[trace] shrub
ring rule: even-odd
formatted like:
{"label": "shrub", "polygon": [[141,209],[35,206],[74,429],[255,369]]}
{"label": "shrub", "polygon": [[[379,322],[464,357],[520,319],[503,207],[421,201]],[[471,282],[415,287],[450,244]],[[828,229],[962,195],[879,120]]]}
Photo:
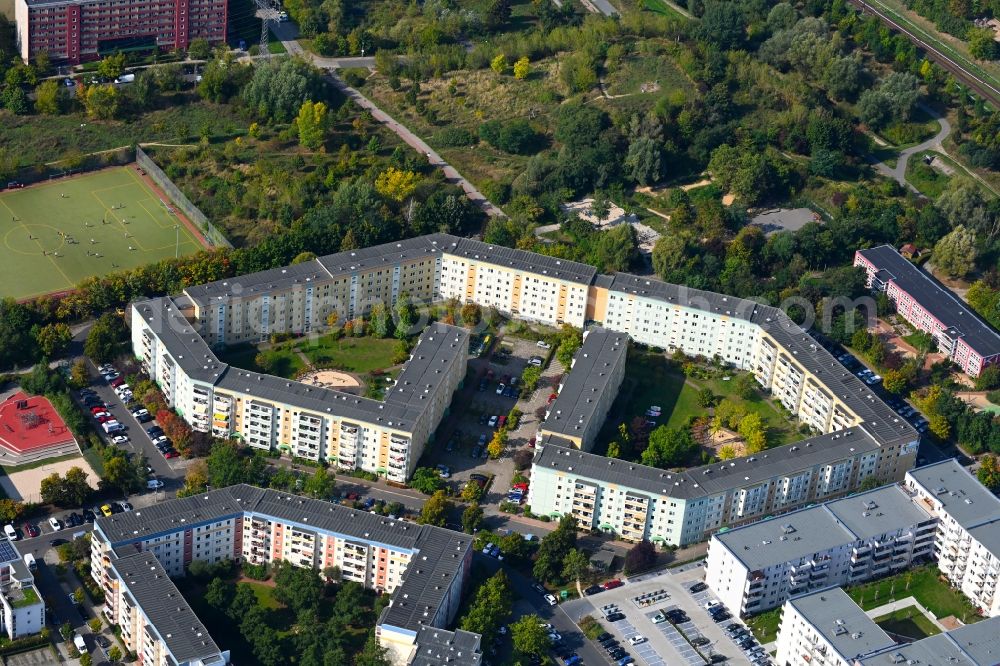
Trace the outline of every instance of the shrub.
{"label": "shrub", "polygon": [[477,142],[476,136],[471,132],[463,128],[455,127],[446,127],[437,132],[434,136],[434,143],[446,147],[465,147],[473,145]]}
{"label": "shrub", "polygon": [[504,123],[499,120],[490,120],[480,126],[479,133],[480,138],[496,148],[505,152],[515,154],[528,154],[536,151],[541,147],[542,137],[526,119],[515,119]]}

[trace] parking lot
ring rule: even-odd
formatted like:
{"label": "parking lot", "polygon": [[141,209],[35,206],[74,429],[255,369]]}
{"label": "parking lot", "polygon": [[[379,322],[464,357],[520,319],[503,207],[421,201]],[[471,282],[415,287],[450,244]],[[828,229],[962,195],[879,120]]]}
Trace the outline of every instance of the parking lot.
{"label": "parking lot", "polygon": [[[749,658],[733,641],[723,628],[734,622],[735,618],[719,623],[713,622],[703,604],[711,598],[711,592],[691,593],[689,587],[703,578],[702,567],[686,567],[678,570],[671,570],[636,581],[630,581],[621,587],[563,604],[563,609],[577,621],[585,615],[593,615],[618,639],[622,646],[638,663],[648,666],[703,666],[714,655],[721,655],[726,663],[744,666],[750,664]],[[689,619],[676,625],[668,621],[655,623],[654,618],[659,612],[680,609]],[[614,603],[625,617],[617,622],[608,622],[601,610],[602,606]],[[636,602],[636,597],[661,591],[667,595],[645,605]],[[638,633],[648,640],[638,645],[630,646],[628,640]],[[705,638],[704,644],[696,648],[690,642]]]}

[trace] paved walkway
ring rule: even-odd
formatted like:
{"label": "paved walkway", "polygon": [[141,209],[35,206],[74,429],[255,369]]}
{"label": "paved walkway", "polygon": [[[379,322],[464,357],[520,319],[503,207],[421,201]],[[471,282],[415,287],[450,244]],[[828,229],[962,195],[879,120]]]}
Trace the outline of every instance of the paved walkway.
{"label": "paved walkway", "polygon": [[898,155],[896,166],[892,167],[882,161],[874,165],[876,169],[880,174],[895,180],[901,185],[917,192],[919,191],[905,180],[906,167],[910,156],[928,150],[947,155],[943,147],[943,143],[951,131],[951,126],[947,119],[941,116],[929,107],[921,106],[923,110],[935,118],[940,123],[940,130],[934,137],[914,146],[902,150]]}
{"label": "paved walkway", "polygon": [[865,612],[872,619],[884,616],[899,610],[915,607],[943,632],[950,630],[938,620],[937,617],[916,600],[912,595],[903,599],[897,600],[869,610]]}

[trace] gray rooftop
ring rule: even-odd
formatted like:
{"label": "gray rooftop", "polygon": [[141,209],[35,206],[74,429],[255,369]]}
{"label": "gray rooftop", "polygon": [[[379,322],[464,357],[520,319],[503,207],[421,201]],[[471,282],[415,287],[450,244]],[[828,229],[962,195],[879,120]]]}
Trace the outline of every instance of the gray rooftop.
{"label": "gray rooftop", "polygon": [[422,333],[402,371],[395,383],[385,394],[385,403],[404,406],[423,410],[427,396],[441,381],[443,376],[456,364],[464,364],[468,357],[469,333],[465,329],[441,323],[431,323]]}
{"label": "gray rooftop", "polygon": [[479,650],[481,639],[480,635],[459,629],[453,632],[436,628],[422,627],[419,632],[417,638],[418,648],[414,659],[408,666],[477,666],[482,663],[482,655]]}
{"label": "gray rooftop", "polygon": [[527,251],[489,244],[475,240],[462,238],[457,240],[457,244],[447,250],[449,254],[475,261],[487,262],[497,265],[530,272],[549,278],[578,283],[589,286],[597,275],[596,268],[589,265]]}
{"label": "gray rooftop", "polygon": [[312,283],[329,281],[330,275],[318,260],[306,262],[244,275],[199,285],[188,287],[184,290],[191,300],[202,306],[210,304],[213,299],[228,302],[228,298],[253,297],[273,291],[282,291],[299,287],[304,289]]}
{"label": "gray rooftop", "polygon": [[878,269],[886,272],[880,279],[891,280],[945,327],[956,329],[954,337],[960,337],[975,351],[985,357],[1000,354],[1000,334],[981,318],[949,289],[923,270],[913,264],[887,244],[858,252]]}
{"label": "gray rooftop", "polygon": [[565,447],[566,441],[554,438],[535,457],[533,464],[608,483],[614,483],[654,494],[687,499],[699,498],[723,493],[736,488],[747,487],[785,475],[793,475],[821,464],[826,464],[853,457],[864,452],[877,450],[880,445],[861,427],[810,438],[793,444],[774,448],[755,455],[693,468],[682,472],[675,472],[588,453]]}
{"label": "gray rooftop", "polygon": [[222,653],[203,624],[177,589],[153,554],[138,552],[112,561],[111,565],[116,575],[145,614],[152,626],[152,630],[158,635],[178,664],[198,659],[221,658]]}
{"label": "gray rooftop", "polygon": [[790,606],[794,607],[847,663],[852,663],[855,657],[879,650],[893,647],[897,644],[840,588],[834,587],[794,597],[787,602]]}
{"label": "gray rooftop", "polygon": [[219,360],[204,341],[201,335],[179,311],[170,298],[162,297],[132,304],[134,308],[161,341],[168,351],[171,358],[193,379],[213,384],[229,367]]}
{"label": "gray rooftop", "polygon": [[442,602],[447,588],[454,580],[472,543],[470,537],[447,529],[395,520],[331,503],[245,485],[237,485],[181,499],[170,500],[133,511],[99,518],[95,525],[115,549],[159,535],[181,531],[192,527],[246,514],[269,516],[362,543],[374,543],[417,554],[411,560],[402,583],[394,592],[391,606],[384,610],[380,622],[415,631],[429,622]]}
{"label": "gray rooftop", "polygon": [[317,260],[331,276],[337,277],[350,274],[360,270],[368,270],[382,266],[389,268],[395,264],[419,260],[441,255],[444,250],[454,247],[461,239],[447,234],[431,234],[397,241],[366,248],[346,251],[321,257]]}
{"label": "gray rooftop", "polygon": [[947,632],[906,644],[901,644],[887,648],[864,657],[855,663],[859,666],[905,666],[909,664],[917,664],[921,666],[995,666],[1000,663],[1000,617],[994,617]]}
{"label": "gray rooftop", "polygon": [[972,474],[954,459],[950,459],[910,470],[906,475],[922,487],[940,503],[945,511],[967,530],[996,521],[1000,518],[1000,500],[983,486]]}
{"label": "gray rooftop", "polygon": [[898,485],[891,485],[792,512],[716,534],[712,538],[723,545],[750,570],[756,570],[810,556],[815,553],[875,537],[932,519],[930,515],[918,507]]}
{"label": "gray rooftop", "polygon": [[654,278],[637,276],[625,273],[614,273],[609,290],[665,301],[675,305],[696,309],[720,315],[730,316],[749,321],[760,304],[750,300],[665,282]]}
{"label": "gray rooftop", "polygon": [[[582,345],[574,357],[572,368],[565,377],[557,398],[549,408],[549,415],[541,426],[543,430],[570,436],[581,436],[595,415],[600,396],[610,390],[617,390],[617,387],[609,387],[611,369],[622,361],[628,350],[628,336],[598,326],[587,331]],[[596,418],[603,418],[605,414],[598,414]]]}

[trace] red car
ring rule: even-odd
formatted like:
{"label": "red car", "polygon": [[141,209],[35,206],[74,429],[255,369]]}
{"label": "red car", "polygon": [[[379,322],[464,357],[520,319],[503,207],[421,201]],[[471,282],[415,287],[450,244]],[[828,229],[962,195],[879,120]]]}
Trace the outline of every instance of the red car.
{"label": "red car", "polygon": [[536,437],[534,436],[530,438],[528,442],[528,446],[531,448],[535,448],[536,446]]}
{"label": "red car", "polygon": [[623,585],[622,581],[619,579],[613,579],[604,583],[602,586],[605,590],[610,590],[619,587]]}
{"label": "red car", "polygon": [[178,452],[174,450],[169,450],[163,454],[164,458],[171,459],[169,458],[174,458],[179,456]]}
{"label": "red car", "polygon": [[514,489],[518,489],[524,492],[527,492],[528,488],[528,484],[526,483],[518,483],[512,485],[513,490]]}
{"label": "red car", "polygon": [[118,377],[110,382],[111,387],[117,387],[125,383],[124,379],[120,377]]}
{"label": "red car", "polygon": [[30,524],[25,524],[24,529],[30,538],[34,538],[40,536],[40,530],[37,526]]}
{"label": "red car", "polygon": [[99,423],[104,423],[113,419],[115,418],[112,415],[108,414],[104,414],[102,415],[97,417],[98,424]]}
{"label": "red car", "polygon": [[96,406],[90,409],[92,414],[97,414],[101,412],[104,412],[106,408],[103,406]]}

